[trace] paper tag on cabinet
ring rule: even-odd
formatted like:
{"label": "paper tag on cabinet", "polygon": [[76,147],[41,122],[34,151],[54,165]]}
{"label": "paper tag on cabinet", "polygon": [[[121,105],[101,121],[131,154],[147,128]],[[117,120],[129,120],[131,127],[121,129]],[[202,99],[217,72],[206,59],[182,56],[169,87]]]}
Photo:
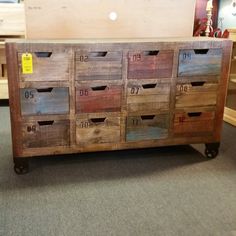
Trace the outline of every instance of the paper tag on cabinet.
{"label": "paper tag on cabinet", "polygon": [[33,63],[32,54],[30,53],[23,53],[22,56],[22,73],[25,74],[32,74],[33,72]]}

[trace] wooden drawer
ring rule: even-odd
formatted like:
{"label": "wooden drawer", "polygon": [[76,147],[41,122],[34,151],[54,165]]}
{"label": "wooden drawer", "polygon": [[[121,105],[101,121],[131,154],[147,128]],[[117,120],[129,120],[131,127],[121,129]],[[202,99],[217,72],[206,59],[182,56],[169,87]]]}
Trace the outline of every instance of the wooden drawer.
{"label": "wooden drawer", "polygon": [[91,83],[77,83],[76,92],[76,112],[79,113],[108,112],[120,111],[121,109],[121,96],[123,88],[123,86],[119,83],[111,83],[107,82],[103,83],[98,83],[95,82]]}
{"label": "wooden drawer", "polygon": [[122,51],[78,51],[80,52],[76,52],[76,80],[114,80],[121,79],[122,77]]}
{"label": "wooden drawer", "polygon": [[171,50],[165,50],[161,51],[157,50],[153,50],[151,51],[141,51],[129,52],[128,59],[128,79],[147,79],[164,78],[168,78],[172,77],[173,58],[174,52]]}
{"label": "wooden drawer", "polygon": [[120,141],[120,113],[100,113],[98,114],[89,114],[79,115],[76,121],[76,141],[77,145],[84,146],[91,145],[91,144],[114,143],[119,143]]}
{"label": "wooden drawer", "polygon": [[169,115],[167,114],[153,114],[153,113],[148,115],[130,116],[127,117],[126,137],[126,141],[139,141],[146,140],[159,139],[163,139],[168,137],[169,123]]}
{"label": "wooden drawer", "polygon": [[45,51],[40,51],[36,52],[29,52],[32,56],[32,62],[33,72],[29,74],[23,74],[22,67],[22,53],[18,54],[19,65],[19,69],[20,77],[22,81],[65,81],[69,79],[69,71],[70,57],[69,52],[65,51],[61,52]]}
{"label": "wooden drawer", "polygon": [[188,50],[180,50],[179,57],[178,76],[189,76],[214,75],[220,75],[221,71],[222,55],[222,49],[192,49]]}
{"label": "wooden drawer", "polygon": [[218,83],[199,81],[197,82],[185,83],[177,84],[176,91],[176,108],[183,107],[207,106],[216,105],[217,96],[218,88]]}
{"label": "wooden drawer", "polygon": [[129,80],[127,86],[127,104],[128,112],[135,112],[137,111],[142,112],[149,111],[153,112],[155,110],[168,110],[169,108],[170,92],[170,82],[168,83],[164,81],[168,79],[158,80],[148,80],[144,79],[146,80]]}
{"label": "wooden drawer", "polygon": [[64,146],[68,146],[70,143],[70,121],[68,120],[45,120],[39,119],[41,120],[24,121],[22,125],[23,143],[23,148],[32,148],[45,147]]}
{"label": "wooden drawer", "polygon": [[37,88],[39,89],[33,88],[25,88],[20,90],[21,98],[21,114],[24,115],[31,115],[52,114],[65,114],[69,113],[69,88]]}
{"label": "wooden drawer", "polygon": [[174,125],[174,134],[184,135],[188,135],[192,136],[197,135],[203,135],[204,133],[209,134],[213,132],[214,128],[214,124],[215,112],[213,111],[204,111],[200,109],[198,110],[194,109],[194,111],[191,110],[187,111],[177,111],[175,112]]}
{"label": "wooden drawer", "polygon": [[6,79],[7,75],[6,59],[5,50],[4,44],[0,43],[0,79]]}

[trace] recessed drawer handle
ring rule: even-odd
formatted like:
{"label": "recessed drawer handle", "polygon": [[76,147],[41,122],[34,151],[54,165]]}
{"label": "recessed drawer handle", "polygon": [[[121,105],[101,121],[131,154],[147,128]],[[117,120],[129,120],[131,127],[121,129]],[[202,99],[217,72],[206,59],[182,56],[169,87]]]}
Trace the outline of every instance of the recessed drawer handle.
{"label": "recessed drawer handle", "polygon": [[54,120],[50,121],[38,121],[39,126],[46,126],[53,125],[54,121]]}
{"label": "recessed drawer handle", "polygon": [[204,82],[200,81],[198,82],[191,82],[191,84],[193,87],[196,86],[202,86],[206,83],[203,81]]}
{"label": "recessed drawer handle", "polygon": [[90,122],[97,123],[102,123],[106,120],[106,116],[105,118],[93,118],[89,119],[92,121]]}
{"label": "recessed drawer handle", "polygon": [[157,84],[144,84],[142,85],[143,89],[148,89],[155,88]]}
{"label": "recessed drawer handle", "polygon": [[53,52],[35,52],[35,55],[39,58],[47,58],[51,57],[52,53]]}
{"label": "recessed drawer handle", "polygon": [[140,117],[142,118],[140,119],[145,120],[153,120],[155,116],[156,115],[144,115]]}
{"label": "recessed drawer handle", "polygon": [[91,52],[89,53],[89,57],[94,57],[92,58],[101,57],[106,57],[106,56],[108,52],[104,51],[99,51],[101,52]]}
{"label": "recessed drawer handle", "polygon": [[209,50],[210,49],[194,49],[194,53],[197,54],[207,54]]}
{"label": "recessed drawer handle", "polygon": [[159,52],[158,50],[153,50],[149,51],[145,51],[143,52],[145,56],[156,56],[160,53]]}
{"label": "recessed drawer handle", "polygon": [[52,92],[53,88],[41,88],[36,90],[38,91],[36,92],[43,93],[48,93]]}
{"label": "recessed drawer handle", "polygon": [[192,112],[187,114],[189,115],[187,116],[192,117],[197,117],[201,116],[202,112]]}
{"label": "recessed drawer handle", "polygon": [[106,89],[108,87],[106,86],[98,86],[94,87],[92,87],[90,88],[94,91],[102,91]]}

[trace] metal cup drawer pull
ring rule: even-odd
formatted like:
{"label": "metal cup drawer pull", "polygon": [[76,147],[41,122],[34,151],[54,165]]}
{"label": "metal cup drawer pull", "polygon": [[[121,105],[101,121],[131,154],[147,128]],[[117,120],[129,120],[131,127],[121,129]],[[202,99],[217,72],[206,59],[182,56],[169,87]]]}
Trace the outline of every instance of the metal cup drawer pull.
{"label": "metal cup drawer pull", "polygon": [[104,123],[106,119],[106,117],[102,118],[92,118],[89,120],[93,123]]}
{"label": "metal cup drawer pull", "polygon": [[92,87],[90,88],[94,91],[102,91],[106,89],[107,88],[109,87],[105,86],[95,86],[97,87]]}
{"label": "metal cup drawer pull", "polygon": [[37,89],[36,88],[37,92],[42,93],[51,93],[53,89],[54,88],[39,88],[41,89]]}
{"label": "metal cup drawer pull", "polygon": [[50,58],[52,54],[52,52],[35,52],[35,55],[39,58]]}
{"label": "metal cup drawer pull", "polygon": [[159,52],[158,50],[153,50],[149,51],[145,51],[143,52],[144,56],[156,56],[160,53]]}
{"label": "metal cup drawer pull", "polygon": [[155,117],[155,115],[142,115],[141,118],[143,120],[153,120]]}
{"label": "metal cup drawer pull", "polygon": [[54,121],[55,120],[51,120],[49,121],[38,121],[39,126],[49,126],[53,125]]}
{"label": "metal cup drawer pull", "polygon": [[201,116],[202,112],[189,112],[191,113],[187,113],[189,117],[197,117]]}
{"label": "metal cup drawer pull", "polygon": [[108,53],[107,51],[100,51],[98,52],[89,52],[89,57],[94,57],[92,58],[101,57],[106,57]]}
{"label": "metal cup drawer pull", "polygon": [[144,84],[142,85],[143,89],[149,89],[154,88],[158,85],[155,83],[153,84]]}
{"label": "metal cup drawer pull", "polygon": [[201,81],[197,82],[191,82],[191,85],[194,87],[200,86],[198,87],[203,86],[205,86],[203,85],[207,82]]}
{"label": "metal cup drawer pull", "polygon": [[210,49],[194,49],[194,53],[197,54],[207,54],[209,50]]}

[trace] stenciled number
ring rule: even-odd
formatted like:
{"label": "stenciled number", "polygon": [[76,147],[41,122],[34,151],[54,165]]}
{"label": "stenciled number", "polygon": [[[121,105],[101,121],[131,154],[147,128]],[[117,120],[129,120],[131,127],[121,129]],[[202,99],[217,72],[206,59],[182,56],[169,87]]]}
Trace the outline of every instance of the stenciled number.
{"label": "stenciled number", "polygon": [[30,126],[27,126],[27,132],[36,132],[36,126],[34,125]]}
{"label": "stenciled number", "polygon": [[188,86],[186,85],[180,85],[179,89],[181,93],[182,92],[187,92],[188,90]]}
{"label": "stenciled number", "polygon": [[34,95],[32,90],[28,91],[27,89],[24,94],[24,96],[26,99],[30,99],[34,98]]}
{"label": "stenciled number", "polygon": [[138,94],[139,92],[139,87],[132,87],[130,93],[133,94]]}
{"label": "stenciled number", "polygon": [[81,96],[88,96],[88,90],[86,89],[81,89],[83,90],[79,90],[80,97]]}
{"label": "stenciled number", "polygon": [[135,126],[139,125],[139,120],[137,119],[132,119],[132,123],[134,127]]}
{"label": "stenciled number", "polygon": [[83,121],[80,123],[80,127],[83,128],[89,128],[89,122],[87,121]]}
{"label": "stenciled number", "polygon": [[191,60],[191,53],[187,52],[189,53],[183,53],[183,54],[182,57],[183,55],[183,60]]}
{"label": "stenciled number", "polygon": [[180,117],[179,118],[179,122],[182,123],[184,122],[185,118],[184,116]]}
{"label": "stenciled number", "polygon": [[135,54],[132,56],[132,60],[135,61],[140,61],[141,59],[141,54]]}
{"label": "stenciled number", "polygon": [[80,55],[79,57],[79,61],[82,62],[87,62],[88,60],[88,56],[86,56]]}

